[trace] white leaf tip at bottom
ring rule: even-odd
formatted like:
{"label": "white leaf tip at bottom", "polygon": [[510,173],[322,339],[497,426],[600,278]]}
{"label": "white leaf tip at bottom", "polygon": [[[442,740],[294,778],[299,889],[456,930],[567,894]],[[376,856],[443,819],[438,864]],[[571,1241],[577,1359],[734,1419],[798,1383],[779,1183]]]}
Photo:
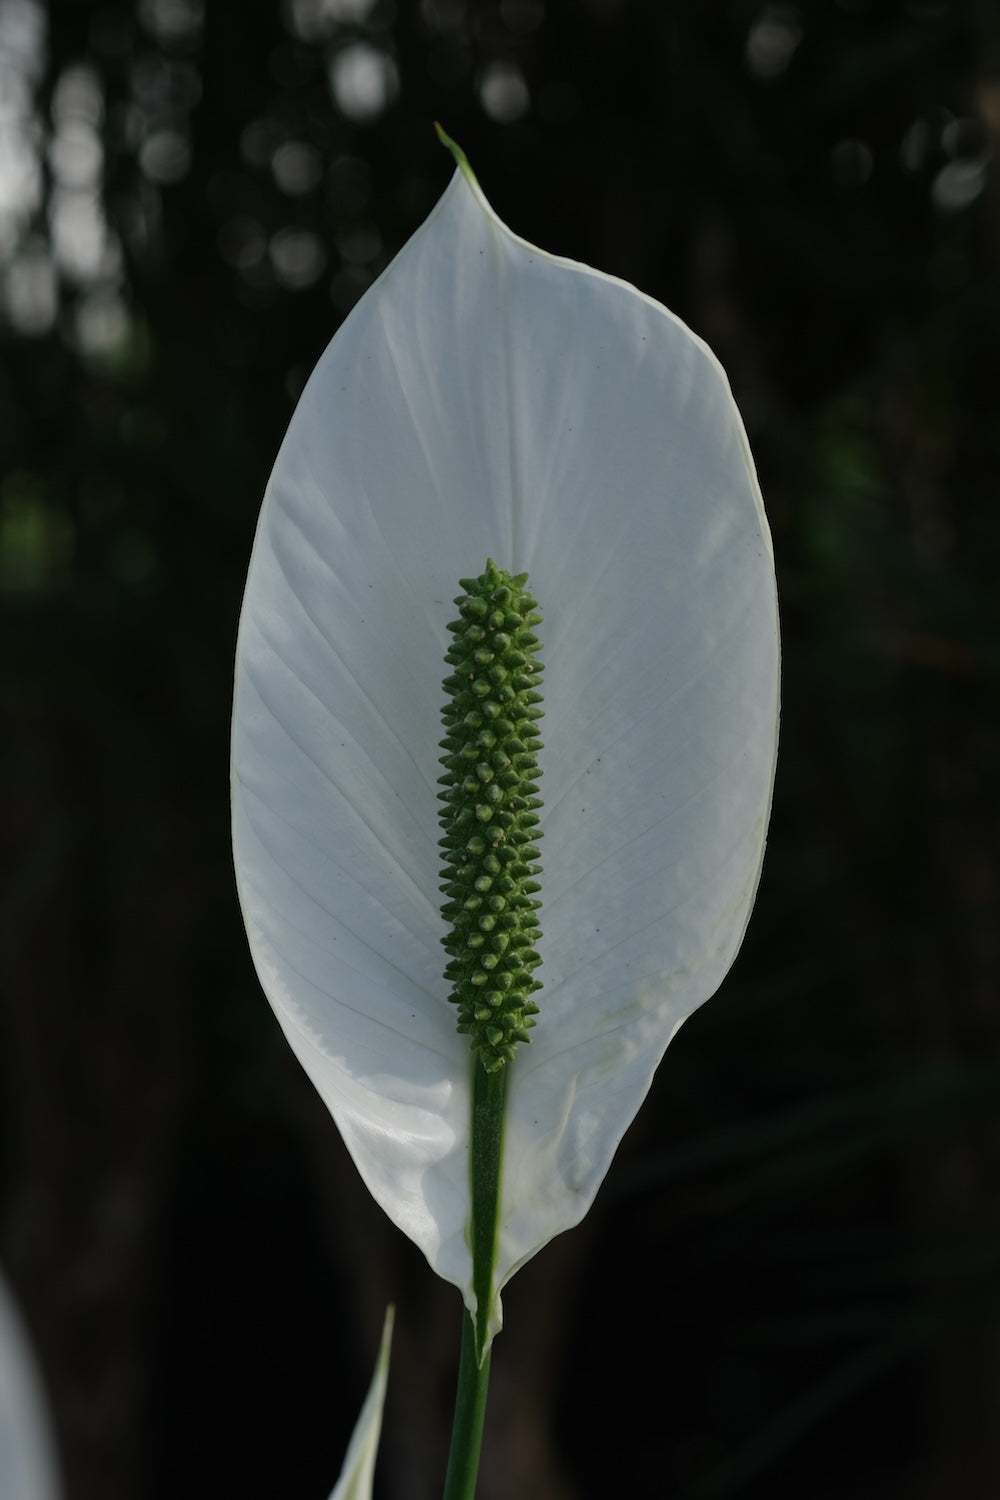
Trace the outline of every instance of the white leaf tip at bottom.
{"label": "white leaf tip at bottom", "polygon": [[388,1374],[395,1307],[391,1304],[387,1307],[379,1350],[371,1383],[350,1441],[340,1477],[328,1500],[371,1500]]}
{"label": "white leaf tip at bottom", "polygon": [[42,1386],[19,1314],[4,1282],[0,1278],[0,1496],[8,1500],[57,1500],[61,1492]]}

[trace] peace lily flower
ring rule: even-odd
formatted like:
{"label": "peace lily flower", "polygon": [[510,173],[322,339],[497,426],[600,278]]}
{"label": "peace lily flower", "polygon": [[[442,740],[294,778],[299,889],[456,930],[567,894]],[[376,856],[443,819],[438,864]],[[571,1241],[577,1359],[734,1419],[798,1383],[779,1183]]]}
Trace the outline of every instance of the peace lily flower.
{"label": "peace lily flower", "polygon": [[[778,709],[778,630],[771,544],[748,444],[724,374],[708,348],[663,307],[618,280],[535,249],[500,223],[463,160],[437,207],[340,328],[304,391],[266,488],[239,631],[233,730],[233,835],[239,893],[257,973],[287,1039],[328,1106],[372,1195],[478,1315],[480,1355],[500,1323],[499,1290],[550,1238],[583,1218],[678,1026],[717,988],[738,950],[758,883],[773,781]],[[443,662],[460,581],[481,573],[488,559],[528,580],[543,617],[542,900],[537,1024],[507,1069],[498,1223],[487,1328],[472,1284],[469,1154],[473,1059],[443,978],[439,793]]]}

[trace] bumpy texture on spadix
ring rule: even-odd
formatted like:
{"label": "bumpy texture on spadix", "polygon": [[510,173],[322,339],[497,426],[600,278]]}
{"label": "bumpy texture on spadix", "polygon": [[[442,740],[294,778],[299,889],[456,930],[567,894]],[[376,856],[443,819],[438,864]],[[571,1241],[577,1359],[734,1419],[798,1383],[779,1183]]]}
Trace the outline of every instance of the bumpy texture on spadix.
{"label": "bumpy texture on spadix", "polygon": [[678,1025],[718,987],[740,944],[761,868],[776,748],[778,642],[773,560],[763,508],[740,419],[717,360],[674,316],[629,286],[526,245],[498,221],[474,183],[459,171],[435,211],[347,318],[305,389],[276,463],[261,512],[240,627],[233,733],[233,842],[240,895],[257,972],[291,1045],[329,1106],[364,1179],[382,1206],[472,1304],[468,1149],[472,1060],[442,973],[438,783],[442,668],[456,582],[491,557],[514,574],[526,572],[544,614],[544,965],[538,1024],[505,1071],[506,1107],[495,1286],[587,1209]]}
{"label": "bumpy texture on spadix", "polygon": [[442,825],[444,916],[452,928],[441,941],[452,958],[444,973],[453,985],[451,1000],[459,1006],[458,1030],[469,1035],[471,1046],[488,1073],[513,1060],[516,1043],[528,1041],[538,1007],[529,996],[543,987],[532,972],[542,961],[534,946],[539,937],[538,847],[537,753],[542,746],[534,731],[543,695],[538,690],[543,665],[534,656],[539,641],[532,628],[542,621],[534,599],[524,590],[528,574],[512,577],[489,560],[480,578],[459,580],[465,593],[455,599],[461,617],[448,626],[455,636],[445,658],[453,670],[442,684],[450,697],[441,714],[447,732],[442,742]]}

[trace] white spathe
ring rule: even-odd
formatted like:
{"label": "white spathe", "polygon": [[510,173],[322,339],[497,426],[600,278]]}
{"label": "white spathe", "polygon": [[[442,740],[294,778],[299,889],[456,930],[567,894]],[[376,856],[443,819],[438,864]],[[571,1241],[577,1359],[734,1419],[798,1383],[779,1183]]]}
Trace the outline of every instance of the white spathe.
{"label": "white spathe", "polygon": [[57,1500],[60,1491],[50,1429],[41,1384],[20,1318],[4,1280],[0,1276],[0,1496],[8,1500]]}
{"label": "white spathe", "polygon": [[458,170],[435,210],[341,326],[306,387],[280,451],[261,510],[239,631],[233,731],[233,829],[238,888],[258,975],[290,1043],[329,1108],[373,1196],[474,1310],[468,1233],[470,1057],[442,976],[437,784],[444,657],[459,578],[480,574],[489,556],[511,572],[526,571],[540,608],[544,688],[540,1016],[509,1074],[496,1290],[548,1240],[583,1217],[676,1029],[719,985],[739,947],[758,883],[771,798],[777,737],[779,648],[773,553],[747,440],[724,374],[708,348],[664,308],[620,281],[531,247],[499,222],[472,177]]}
{"label": "white spathe", "polygon": [[341,1474],[328,1500],[372,1500],[375,1468],[380,1437],[387,1384],[395,1308],[391,1305],[386,1310],[379,1350],[371,1383],[350,1440]]}

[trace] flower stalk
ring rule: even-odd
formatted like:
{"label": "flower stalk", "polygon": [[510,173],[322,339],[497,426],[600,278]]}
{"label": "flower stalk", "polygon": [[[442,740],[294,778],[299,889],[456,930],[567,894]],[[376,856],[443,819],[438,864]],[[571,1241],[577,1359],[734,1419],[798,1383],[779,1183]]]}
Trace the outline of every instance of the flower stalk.
{"label": "flower stalk", "polygon": [[491,1352],[487,1351],[483,1363],[479,1365],[476,1355],[476,1338],[472,1318],[466,1309],[463,1316],[463,1329],[457,1394],[451,1443],[443,1500],[474,1500],[478,1471],[491,1359]]}
{"label": "flower stalk", "polygon": [[474,1074],[470,1148],[471,1232],[476,1315],[464,1312],[458,1384],[444,1500],[472,1500],[475,1491],[492,1353],[488,1340],[489,1313],[495,1264],[502,1170],[503,1124],[507,1068],[503,1066],[489,1070],[477,1060],[473,1065]]}
{"label": "flower stalk", "polygon": [[534,946],[539,937],[538,862],[538,781],[536,721],[541,715],[539,644],[533,629],[542,619],[526,589],[527,574],[509,575],[489,559],[482,576],[461,580],[459,619],[448,626],[454,639],[445,656],[452,671],[443,684],[446,694],[441,782],[444,915],[452,927],[442,941],[451,958],[445,970],[459,1014],[458,1031],[468,1035],[474,1059],[469,1146],[470,1232],[475,1313],[466,1310],[445,1500],[471,1500],[475,1490],[490,1368],[489,1328],[499,1224],[506,1075],[518,1042],[527,1042],[539,1008],[530,997],[542,986],[532,975],[541,960]]}

